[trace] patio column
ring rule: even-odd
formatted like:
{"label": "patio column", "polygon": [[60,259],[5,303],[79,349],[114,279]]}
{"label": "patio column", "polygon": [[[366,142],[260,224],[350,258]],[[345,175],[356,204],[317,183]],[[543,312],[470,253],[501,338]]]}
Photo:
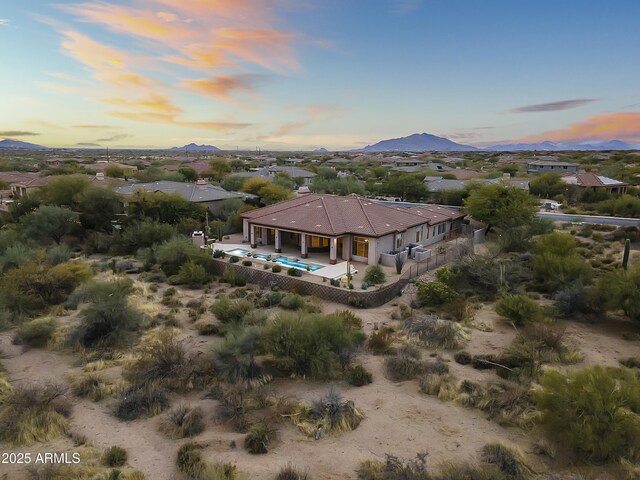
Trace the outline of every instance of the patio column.
{"label": "patio column", "polygon": [[243,220],[243,240],[246,242],[250,241],[249,224],[248,220],[244,219]]}
{"label": "patio column", "polygon": [[337,263],[337,238],[331,236],[330,241],[330,264],[334,265],[335,264]]}
{"label": "patio column", "polygon": [[275,234],[274,238],[275,246],[275,252],[277,253],[281,253],[282,249],[281,244],[281,232],[279,229],[275,229]]}
{"label": "patio column", "polygon": [[257,248],[256,237],[255,225],[250,225],[250,242],[251,248]]}
{"label": "patio column", "polygon": [[307,234],[301,234],[301,257],[304,258],[308,258],[307,238]]}

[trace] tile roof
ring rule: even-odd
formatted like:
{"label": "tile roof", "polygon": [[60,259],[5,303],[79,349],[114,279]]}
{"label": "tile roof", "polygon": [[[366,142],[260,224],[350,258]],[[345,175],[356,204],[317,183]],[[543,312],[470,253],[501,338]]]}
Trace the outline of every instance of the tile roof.
{"label": "tile roof", "polygon": [[563,177],[563,179],[566,183],[578,185],[584,187],[610,187],[623,186],[628,185],[624,182],[620,181],[603,176],[598,175],[594,173],[579,173]]}
{"label": "tile roof", "polygon": [[255,198],[255,196],[247,193],[227,191],[221,187],[208,184],[201,184],[169,181],[158,181],[146,183],[132,183],[118,187],[115,192],[124,195],[130,195],[140,190],[147,192],[162,192],[168,194],[175,193],[192,202],[206,202],[222,200],[233,198]]}
{"label": "tile roof", "polygon": [[379,237],[395,232],[401,232],[411,227],[427,223],[434,224],[450,219],[462,218],[465,214],[443,207],[426,205],[409,209],[384,205],[356,195],[342,196],[315,194],[310,194],[245,213],[241,216],[252,223],[274,228],[302,231],[313,234],[333,236],[350,233],[364,236]]}

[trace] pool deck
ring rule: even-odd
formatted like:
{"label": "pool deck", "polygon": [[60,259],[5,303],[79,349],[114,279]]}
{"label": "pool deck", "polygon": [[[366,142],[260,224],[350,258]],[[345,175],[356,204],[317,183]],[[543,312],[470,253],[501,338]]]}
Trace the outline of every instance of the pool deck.
{"label": "pool deck", "polygon": [[[321,278],[332,279],[339,279],[346,276],[347,268],[347,261],[332,265],[318,261],[315,259],[299,259],[300,262],[307,263],[322,267],[314,271],[308,271],[307,273]],[[238,249],[244,250],[248,252],[253,252],[267,256],[273,256],[274,252],[270,249],[264,248],[251,248],[246,244],[215,243],[211,245],[213,250],[219,249],[228,252]],[[352,263],[350,264],[352,276],[359,272]],[[292,255],[288,255],[282,252],[281,256],[293,258],[299,258]],[[261,259],[251,258],[252,261],[263,262],[268,263]]]}

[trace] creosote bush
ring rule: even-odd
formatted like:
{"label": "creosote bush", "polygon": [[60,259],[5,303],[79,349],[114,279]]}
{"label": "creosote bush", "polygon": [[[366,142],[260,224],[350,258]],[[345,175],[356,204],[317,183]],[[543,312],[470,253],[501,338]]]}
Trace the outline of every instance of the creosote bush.
{"label": "creosote bush", "polygon": [[28,345],[34,347],[44,347],[52,336],[56,329],[56,318],[44,317],[42,318],[37,318],[21,325],[13,339],[13,343],[17,345]]}
{"label": "creosote bush", "polygon": [[392,338],[393,330],[390,328],[385,326],[380,329],[373,332],[368,337],[366,345],[369,351],[370,351],[375,355],[382,355],[391,353],[392,349],[393,336]]}
{"label": "creosote bush", "polygon": [[304,298],[298,294],[289,292],[284,295],[281,299],[279,304],[283,308],[289,310],[298,310],[304,307],[306,302]]}
{"label": "creosote bush", "polygon": [[253,426],[246,435],[244,443],[245,449],[252,454],[264,454],[268,453],[270,445],[275,439],[277,435],[277,431],[272,427],[265,423],[260,423]]}
{"label": "creosote bush", "polygon": [[254,309],[254,305],[251,301],[244,299],[230,299],[225,296],[221,296],[210,308],[211,312],[223,323],[240,323],[249,312]]}
{"label": "creosote bush", "polygon": [[553,438],[565,443],[581,456],[596,462],[609,462],[623,460],[636,461],[640,460],[640,380],[631,370],[625,369],[604,368],[597,366],[579,371],[566,376],[558,372],[550,370],[543,375],[541,382],[543,388],[537,397],[537,405],[543,413],[543,423]]}
{"label": "creosote bush", "polygon": [[311,480],[309,476],[306,472],[302,472],[298,470],[290,464],[281,469],[276,476],[274,480]]}
{"label": "creosote bush", "polygon": [[145,385],[135,385],[125,390],[122,394],[115,408],[115,416],[121,420],[126,421],[131,421],[141,417],[149,417],[157,415],[169,407],[169,401],[165,391],[161,388],[151,384]]}
{"label": "creosote bush", "polygon": [[482,447],[481,451],[482,459],[487,463],[491,465],[495,465],[505,476],[509,480],[524,480],[532,477],[532,469],[527,465],[521,452],[514,448],[501,443],[491,443]]}
{"label": "creosote bush", "polygon": [[372,383],[373,379],[372,374],[365,369],[362,365],[357,364],[350,367],[347,372],[347,379],[348,383],[354,386],[360,387]]}
{"label": "creosote bush", "polygon": [[538,303],[525,295],[519,294],[506,294],[496,304],[495,309],[498,314],[512,321],[515,325],[519,326],[529,322],[534,322],[540,318],[541,312]]}
{"label": "creosote bush", "polygon": [[396,351],[395,355],[385,358],[385,364],[388,376],[394,381],[403,381],[413,379],[424,371],[424,365],[421,359],[421,351],[414,347],[409,345],[404,345]]}
{"label": "creosote bush", "polygon": [[119,385],[114,384],[95,372],[90,372],[72,380],[71,385],[72,393],[77,396],[84,398],[88,398],[95,402],[101,401],[101,400],[118,392],[120,389]]}
{"label": "creosote bush", "polygon": [[460,324],[453,321],[441,319],[433,315],[417,315],[404,319],[403,327],[403,331],[409,340],[426,347],[446,349],[457,349],[462,348],[470,341],[470,336]]}
{"label": "creosote bush", "polygon": [[417,296],[418,301],[421,305],[430,306],[436,306],[446,304],[453,301],[458,296],[455,290],[446,284],[439,281],[434,281],[432,282],[422,282],[418,283]]}
{"label": "creosote bush", "polygon": [[76,332],[72,335],[72,339],[86,347],[111,347],[118,346],[129,341],[143,319],[143,315],[137,310],[130,306],[126,297],[114,296],[100,301],[91,305],[82,311],[82,323]]}

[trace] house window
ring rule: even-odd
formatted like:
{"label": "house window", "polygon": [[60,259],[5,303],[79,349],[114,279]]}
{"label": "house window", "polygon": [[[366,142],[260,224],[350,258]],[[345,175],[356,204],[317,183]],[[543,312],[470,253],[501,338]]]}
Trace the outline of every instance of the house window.
{"label": "house window", "polygon": [[[446,231],[446,224],[442,223],[437,226],[437,235],[441,235],[445,233]],[[436,227],[434,227],[434,235],[436,235],[435,231],[436,229]]]}
{"label": "house window", "polygon": [[397,233],[395,239],[395,248],[398,249],[402,247],[403,240],[403,236],[402,233]]}
{"label": "house window", "polygon": [[423,237],[424,227],[425,226],[419,226],[417,227],[416,228],[416,234],[415,241],[417,242],[421,242]]}
{"label": "house window", "polygon": [[328,247],[329,245],[329,239],[323,237],[311,236],[310,247],[313,248],[319,248]]}
{"label": "house window", "polygon": [[354,237],[352,243],[352,255],[363,257],[368,257],[369,249],[369,239],[362,237]]}

